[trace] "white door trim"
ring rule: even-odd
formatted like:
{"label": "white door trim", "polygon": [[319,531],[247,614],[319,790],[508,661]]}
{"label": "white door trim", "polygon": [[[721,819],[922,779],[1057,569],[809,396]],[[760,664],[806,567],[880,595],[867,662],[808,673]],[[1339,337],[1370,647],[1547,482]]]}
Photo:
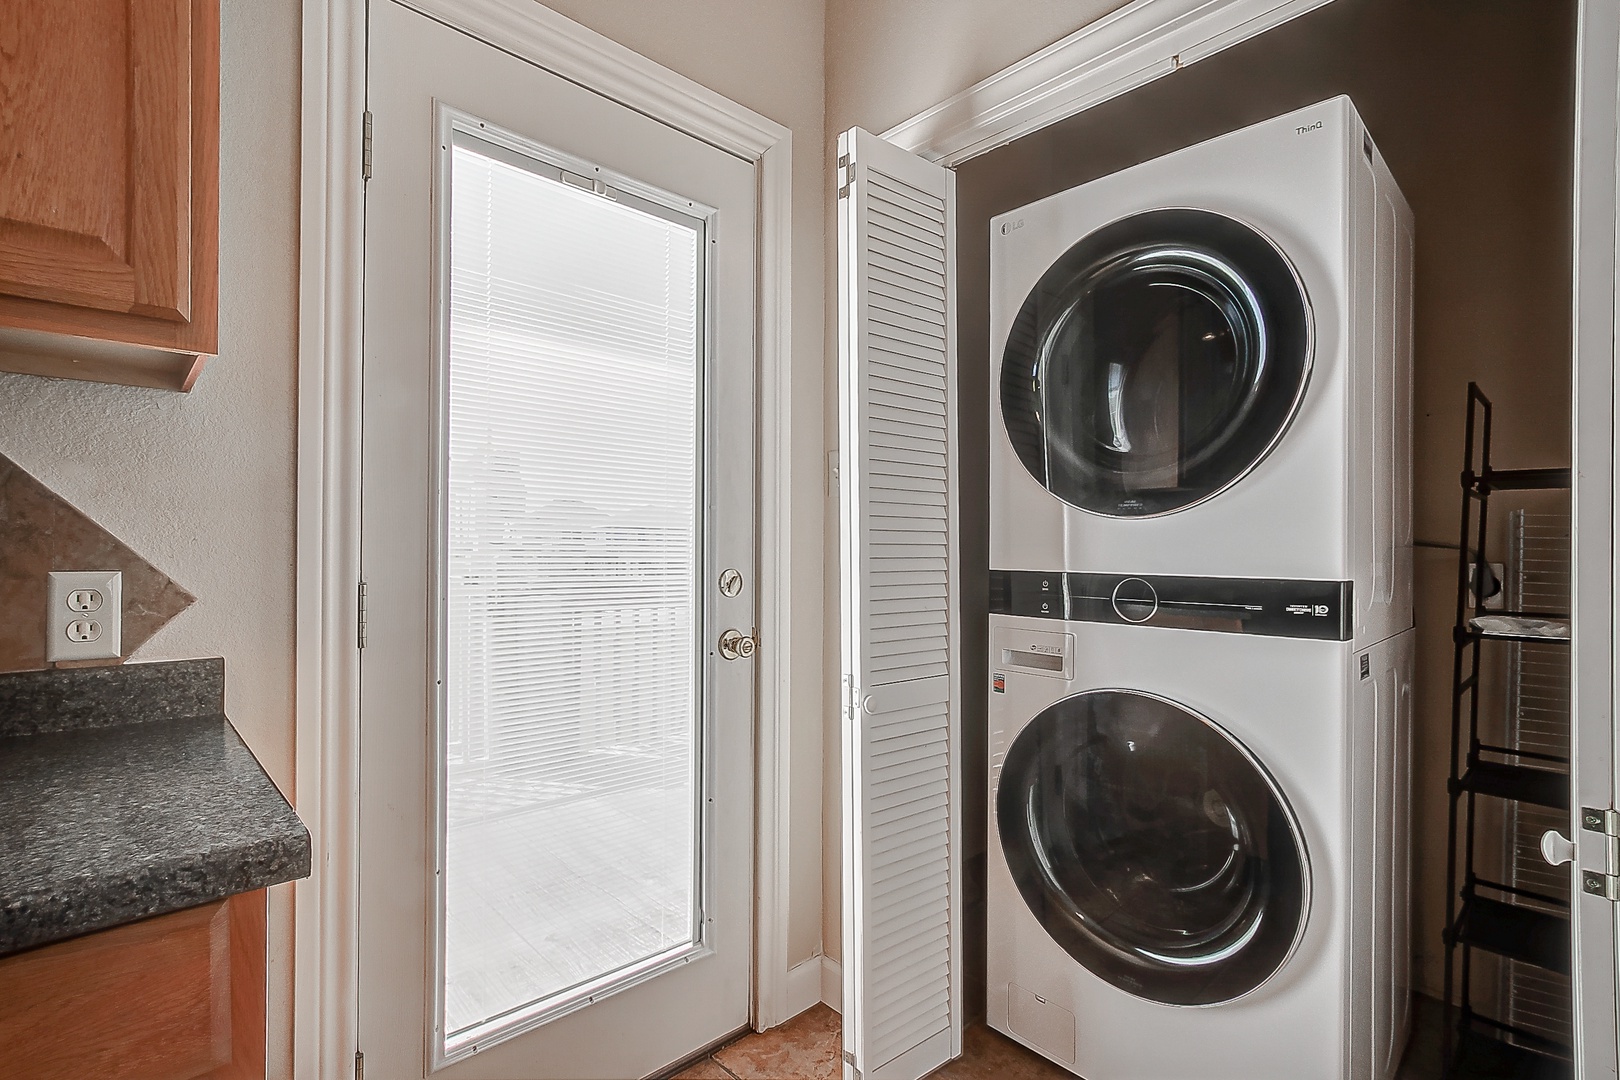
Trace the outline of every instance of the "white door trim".
{"label": "white door trim", "polygon": [[304,0],[303,25],[296,611],[296,749],[295,806],[312,835],[312,873],[295,887],[294,1074],[302,1080],[342,1080],[352,1075],[356,1043],[358,948],[358,712],[357,585],[359,573],[360,381],[363,265],[363,189],[361,173],[361,119],[364,107],[365,0]]}
{"label": "white door trim", "polygon": [[881,138],[950,168],[1029,133],[1083,111],[1315,9],[1331,0],[1137,0],[882,133]]}
{"label": "white door trim", "polygon": [[[365,0],[304,0],[297,578],[296,806],[312,834],[314,872],[296,889],[294,1067],[298,1080],[344,1080],[353,1073],[357,982],[358,656],[356,629],[359,564],[360,402],[364,190],[360,170],[366,39]],[[788,129],[530,0],[401,0],[409,6],[754,164],[760,177],[756,342],[759,402],[759,612],[754,1026],[763,1030],[788,1018],[787,922],[791,610],[789,354],[791,135]]]}
{"label": "white door trim", "polygon": [[1620,106],[1616,100],[1620,81],[1620,16],[1611,0],[1582,0],[1578,25],[1574,195],[1572,438],[1574,463],[1571,585],[1573,638],[1571,660],[1572,806],[1568,835],[1579,846],[1571,883],[1575,967],[1573,997],[1576,1076],[1585,1080],[1614,1078],[1620,1054],[1616,1017],[1616,911],[1609,901],[1583,894],[1581,869],[1601,873],[1606,869],[1603,838],[1581,828],[1581,807],[1613,807],[1618,794],[1616,768],[1616,617],[1620,578],[1617,572],[1615,477],[1620,474],[1620,446],[1615,425],[1617,349],[1617,269],[1620,265]]}

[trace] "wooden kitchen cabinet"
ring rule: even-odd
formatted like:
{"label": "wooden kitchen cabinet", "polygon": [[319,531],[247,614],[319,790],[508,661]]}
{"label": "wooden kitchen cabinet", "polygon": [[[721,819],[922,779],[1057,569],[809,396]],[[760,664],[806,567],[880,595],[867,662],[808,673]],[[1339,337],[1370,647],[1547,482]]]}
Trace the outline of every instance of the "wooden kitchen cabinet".
{"label": "wooden kitchen cabinet", "polygon": [[218,268],[219,0],[8,0],[0,6],[0,370],[189,390],[205,359],[218,351]]}
{"label": "wooden kitchen cabinet", "polygon": [[266,894],[259,890],[0,959],[0,1076],[25,1080],[263,1080],[265,1065]]}

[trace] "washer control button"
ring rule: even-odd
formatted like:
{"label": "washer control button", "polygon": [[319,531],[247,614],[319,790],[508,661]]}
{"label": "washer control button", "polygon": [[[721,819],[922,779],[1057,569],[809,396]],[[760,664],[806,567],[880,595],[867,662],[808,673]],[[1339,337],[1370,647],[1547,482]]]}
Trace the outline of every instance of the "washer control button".
{"label": "washer control button", "polygon": [[1112,605],[1115,612],[1121,619],[1131,623],[1146,623],[1156,614],[1158,606],[1158,596],[1153,586],[1141,578],[1132,577],[1121,580],[1112,592]]}

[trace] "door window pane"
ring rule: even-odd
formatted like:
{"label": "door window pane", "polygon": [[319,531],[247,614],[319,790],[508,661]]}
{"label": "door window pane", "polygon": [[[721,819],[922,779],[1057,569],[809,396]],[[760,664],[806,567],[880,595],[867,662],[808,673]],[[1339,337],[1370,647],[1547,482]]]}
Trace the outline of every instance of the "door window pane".
{"label": "door window pane", "polygon": [[703,224],[625,197],[591,191],[589,181],[472,142],[452,147],[445,565],[444,1032],[450,1046],[612,985],[699,941],[700,697],[698,579],[703,299]]}

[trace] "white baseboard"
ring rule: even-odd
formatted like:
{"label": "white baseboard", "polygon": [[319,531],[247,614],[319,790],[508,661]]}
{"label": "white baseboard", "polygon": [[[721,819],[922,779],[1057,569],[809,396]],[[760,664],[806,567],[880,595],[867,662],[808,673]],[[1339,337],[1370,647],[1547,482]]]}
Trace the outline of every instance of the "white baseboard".
{"label": "white baseboard", "polygon": [[822,955],[820,975],[820,1001],[835,1011],[841,1011],[842,972],[840,961]]}
{"label": "white baseboard", "polygon": [[823,955],[818,955],[801,962],[788,970],[786,981],[786,1013],[784,1020],[797,1015],[819,1003],[824,1003],[835,1011],[840,1011],[842,984],[841,966],[838,961]]}
{"label": "white baseboard", "polygon": [[788,970],[786,978],[786,1006],[784,1020],[792,1018],[819,1003],[822,999],[824,978],[822,962],[824,958],[818,955],[796,964]]}

